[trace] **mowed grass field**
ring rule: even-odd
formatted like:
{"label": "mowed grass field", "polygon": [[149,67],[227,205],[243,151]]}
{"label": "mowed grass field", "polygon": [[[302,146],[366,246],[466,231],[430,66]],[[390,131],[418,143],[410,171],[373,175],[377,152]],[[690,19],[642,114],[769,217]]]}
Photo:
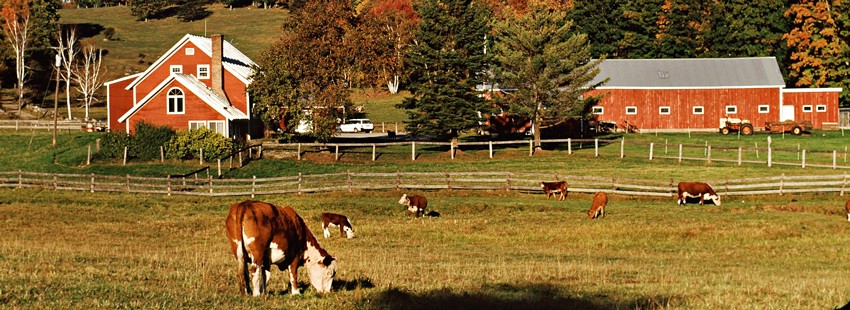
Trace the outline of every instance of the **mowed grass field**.
{"label": "mowed grass field", "polygon": [[[571,194],[565,202],[547,201],[542,194],[491,192],[428,192],[429,207],[442,213],[440,218],[408,219],[397,202],[400,192],[363,192],[261,197],[265,201],[293,206],[339,263],[333,293],[318,296],[302,270],[300,285],[304,295],[289,296],[286,276],[274,268],[267,297],[254,298],[238,295],[235,268],[222,227],[228,206],[247,197],[208,198],[97,194],[2,188],[0,192],[0,221],[4,230],[0,251],[0,308],[144,308],[185,309],[237,308],[362,309],[830,309],[850,302],[850,226],[841,208],[845,198],[834,195],[808,195],[727,199],[722,206],[676,206],[673,199],[636,199],[612,195],[604,219],[587,220],[590,195]],[[331,239],[322,239],[319,214],[325,210],[351,216],[358,238],[341,239],[336,231]]]}

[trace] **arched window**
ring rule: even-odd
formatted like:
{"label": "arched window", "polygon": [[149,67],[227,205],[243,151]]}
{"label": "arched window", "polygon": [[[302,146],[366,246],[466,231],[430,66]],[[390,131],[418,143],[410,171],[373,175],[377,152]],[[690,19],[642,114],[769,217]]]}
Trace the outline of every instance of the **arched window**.
{"label": "arched window", "polygon": [[184,94],[182,90],[178,88],[174,88],[168,91],[167,98],[167,104],[168,114],[184,114]]}

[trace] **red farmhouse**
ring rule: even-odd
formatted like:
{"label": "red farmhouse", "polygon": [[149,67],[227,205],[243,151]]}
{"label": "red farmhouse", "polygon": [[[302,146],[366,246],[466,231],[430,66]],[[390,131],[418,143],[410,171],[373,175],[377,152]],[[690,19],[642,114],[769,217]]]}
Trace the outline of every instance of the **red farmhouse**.
{"label": "red farmhouse", "polygon": [[213,35],[209,38],[187,34],[144,72],[107,82],[108,130],[131,133],[139,122],[170,126],[178,130],[205,127],[229,137],[245,137],[249,134],[251,102],[247,90],[253,71],[254,62],[218,35]]}
{"label": "red farmhouse", "polygon": [[625,120],[641,129],[674,131],[688,129],[717,130],[720,126],[720,118],[729,117],[749,120],[757,127],[762,127],[766,121],[795,120],[811,120],[815,128],[836,127],[838,122],[838,98],[841,88],[821,88],[787,89],[776,60],[773,56],[752,58],[676,59],[616,59],[604,60],[599,67],[600,71],[593,83],[609,78],[607,83],[586,95],[604,95],[601,101],[591,109],[598,121],[607,121],[622,124]]}

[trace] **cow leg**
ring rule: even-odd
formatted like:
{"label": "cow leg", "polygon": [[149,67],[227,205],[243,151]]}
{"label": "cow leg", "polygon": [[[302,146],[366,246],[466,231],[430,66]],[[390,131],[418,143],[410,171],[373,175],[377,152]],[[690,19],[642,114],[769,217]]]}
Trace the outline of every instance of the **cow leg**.
{"label": "cow leg", "polygon": [[324,237],[324,238],[328,238],[330,237],[330,233],[327,226],[324,226],[323,229],[324,235],[323,233]]}
{"label": "cow leg", "polygon": [[263,279],[264,276],[263,271],[264,271],[262,267],[254,261],[250,265],[249,269],[252,276],[252,282],[253,296],[257,297],[261,295],[265,290],[265,282]]}
{"label": "cow leg", "polygon": [[561,201],[565,200],[566,194],[566,192],[565,191],[561,191],[560,199]]}
{"label": "cow leg", "polygon": [[604,212],[605,214],[604,208],[604,207],[600,209],[600,213],[599,217],[605,218],[604,217]]}
{"label": "cow leg", "polygon": [[300,290],[298,289],[297,282],[297,271],[299,259],[295,258],[288,268],[290,281],[291,294],[294,295],[298,295],[300,294]]}
{"label": "cow leg", "polygon": [[342,225],[339,225],[340,234],[343,238],[345,237],[344,228],[345,227],[344,224],[340,224]]}

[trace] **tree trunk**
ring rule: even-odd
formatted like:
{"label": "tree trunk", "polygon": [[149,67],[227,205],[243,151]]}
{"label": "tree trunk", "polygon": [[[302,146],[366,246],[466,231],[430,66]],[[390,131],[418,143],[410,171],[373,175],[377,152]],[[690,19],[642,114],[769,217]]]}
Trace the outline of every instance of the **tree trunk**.
{"label": "tree trunk", "polygon": [[536,116],[532,124],[533,137],[534,141],[534,148],[535,150],[539,150],[541,148],[541,144],[540,139],[541,141],[540,123],[542,119],[541,117],[537,116]]}

